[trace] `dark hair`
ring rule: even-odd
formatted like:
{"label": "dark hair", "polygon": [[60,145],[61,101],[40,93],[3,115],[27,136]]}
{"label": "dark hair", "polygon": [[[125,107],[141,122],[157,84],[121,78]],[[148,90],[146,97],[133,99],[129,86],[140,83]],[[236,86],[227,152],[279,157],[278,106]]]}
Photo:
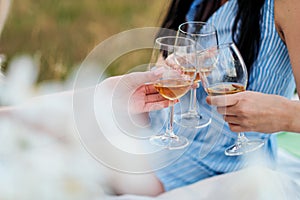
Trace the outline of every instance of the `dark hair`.
{"label": "dark hair", "polygon": [[[237,0],[238,6],[237,14],[234,23],[232,35],[232,39],[236,44],[240,51],[244,59],[245,63],[247,67],[248,74],[250,74],[250,69],[253,63],[256,59],[259,51],[260,35],[261,8],[266,0]],[[186,21],[186,15],[190,7],[194,0],[173,0],[170,6],[167,14],[162,24],[163,29],[164,28],[176,30],[180,24]],[[207,21],[210,16],[222,5],[222,0],[204,0],[199,6],[196,14],[195,21]],[[238,38],[235,38],[236,32],[239,27],[239,34]],[[160,32],[159,35],[163,34],[163,32]]]}
{"label": "dark hair", "polygon": [[[186,21],[186,15],[190,8],[190,7],[194,0],[172,0],[172,1],[169,7],[168,11],[162,24],[162,28],[172,29],[173,30],[177,30],[179,25],[184,22]],[[161,34],[160,32],[159,35]]]}

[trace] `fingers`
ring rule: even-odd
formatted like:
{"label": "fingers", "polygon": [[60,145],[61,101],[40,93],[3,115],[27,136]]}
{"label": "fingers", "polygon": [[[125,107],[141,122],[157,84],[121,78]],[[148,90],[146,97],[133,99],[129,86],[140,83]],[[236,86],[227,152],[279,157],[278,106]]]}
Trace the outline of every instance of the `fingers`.
{"label": "fingers", "polygon": [[152,82],[157,80],[161,75],[161,74],[155,71],[149,71],[145,72],[135,72],[128,74],[125,75],[121,77],[122,84],[125,84],[133,88],[139,87],[140,86],[148,82]]}
{"label": "fingers", "polygon": [[223,107],[225,106],[221,107],[217,107],[217,112],[223,115],[226,115],[227,113],[227,107]]}
{"label": "fingers", "polygon": [[168,56],[166,60],[165,61],[165,62],[168,66],[173,67],[177,66],[174,58],[174,57],[173,53],[172,55]]}
{"label": "fingers", "polygon": [[217,107],[218,114],[219,113],[223,115],[232,115],[236,116],[234,115],[239,115],[239,110],[238,112],[239,107],[237,106],[220,106],[222,107]]}
{"label": "fingers", "polygon": [[197,89],[199,87],[199,83],[198,82],[194,82],[191,87],[194,89]]}
{"label": "fingers", "polygon": [[[230,110],[233,110],[229,107],[218,107],[217,109],[219,113],[223,115],[223,119],[229,124],[231,130],[235,132],[237,129],[242,130],[240,129],[245,128],[245,118],[236,114],[236,111],[231,112]],[[233,127],[234,129],[234,130],[232,129]]]}
{"label": "fingers", "polygon": [[236,117],[238,116],[229,115],[225,115],[224,118],[224,120],[230,124],[236,124],[234,125],[240,124],[240,118]]}
{"label": "fingers", "polygon": [[142,87],[144,87],[146,95],[150,94],[154,94],[158,93],[154,86],[152,85],[154,84],[146,84]]}
{"label": "fingers", "polygon": [[145,96],[145,101],[146,103],[157,102],[166,100],[166,98],[165,98],[158,93],[154,94],[150,94]]}
{"label": "fingers", "polygon": [[231,131],[238,133],[239,132],[246,132],[253,131],[253,129],[251,129],[251,127],[244,126],[240,124],[229,123],[229,127]]}
{"label": "fingers", "polygon": [[[144,112],[148,112],[157,110],[161,110],[161,109],[169,107],[171,105],[171,101],[166,99],[158,102],[150,103],[146,103],[144,107]],[[174,100],[174,103],[178,103],[180,101],[178,100]]]}
{"label": "fingers", "polygon": [[148,112],[157,110],[161,110],[161,109],[169,107],[170,103],[170,101],[168,100],[164,100],[162,101],[151,103],[146,103],[144,109],[145,112]]}
{"label": "fingers", "polygon": [[240,125],[236,124],[229,123],[229,127],[231,131],[236,132],[236,133],[245,131]]}
{"label": "fingers", "polygon": [[206,99],[206,100],[208,104],[220,107],[228,106],[232,106],[238,103],[239,98],[238,97],[239,93],[235,94],[228,95],[212,96],[208,96]]}

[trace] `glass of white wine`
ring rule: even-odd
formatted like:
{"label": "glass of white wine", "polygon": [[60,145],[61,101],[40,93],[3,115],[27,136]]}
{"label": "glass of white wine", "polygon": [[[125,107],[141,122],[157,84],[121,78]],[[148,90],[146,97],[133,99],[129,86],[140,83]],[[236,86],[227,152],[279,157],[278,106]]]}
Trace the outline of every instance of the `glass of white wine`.
{"label": "glass of white wine", "polygon": [[170,36],[166,36],[164,37],[160,37],[156,39],[152,54],[151,61],[149,65],[150,70],[157,70],[161,75],[159,79],[153,83],[157,91],[164,97],[171,100],[169,119],[169,122],[166,129],[163,134],[155,135],[150,138],[150,142],[155,145],[171,149],[178,149],[186,147],[189,143],[187,138],[175,134],[173,129],[174,109],[174,100],[178,99],[184,95],[188,92],[192,85],[196,75],[195,70],[191,70],[195,73],[188,75],[184,73],[185,69],[195,69],[195,48],[194,41],[190,39],[182,37]]}
{"label": "glass of white wine", "polygon": [[[201,64],[200,67],[207,68],[211,68],[210,72],[201,72],[202,82],[205,89],[208,95],[214,96],[219,95],[228,95],[236,93],[245,91],[246,89],[248,79],[248,75],[246,67],[242,57],[238,49],[234,43],[228,43],[217,46],[202,52],[198,55],[198,60]],[[251,152],[260,148],[264,145],[264,141],[259,139],[253,140],[248,139],[243,133],[239,133],[236,142],[231,146],[225,150],[225,155],[232,156],[241,155],[245,153]]]}
{"label": "glass of white wine", "polygon": [[[189,22],[182,23],[179,27],[177,32],[178,36],[189,38],[195,41],[195,48],[197,52],[199,52],[214,46],[218,45],[217,32],[215,27],[209,23],[197,21],[187,21]],[[197,88],[192,88],[190,91],[190,97],[189,108],[187,112],[181,114],[175,117],[175,122],[180,125],[184,127],[188,127],[201,128],[205,127],[210,124],[211,120],[209,116],[197,111],[197,101],[196,94]],[[195,83],[200,83],[201,79],[200,78],[199,70],[205,71],[209,71],[209,68],[201,68],[200,69],[198,65],[196,69],[197,71],[196,77],[195,79]],[[187,71],[186,73],[191,73],[191,71]],[[201,112],[201,107],[200,110]]]}

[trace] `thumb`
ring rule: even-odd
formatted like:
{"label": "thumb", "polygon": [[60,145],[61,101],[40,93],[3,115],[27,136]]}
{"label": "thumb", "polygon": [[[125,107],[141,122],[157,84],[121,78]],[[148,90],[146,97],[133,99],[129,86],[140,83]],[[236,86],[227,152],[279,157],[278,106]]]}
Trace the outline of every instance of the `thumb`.
{"label": "thumb", "polygon": [[156,71],[148,71],[146,72],[135,72],[122,76],[121,80],[120,80],[122,84],[126,85],[130,88],[132,89],[137,88],[142,85],[146,83],[152,82],[155,81],[161,77],[161,74]]}
{"label": "thumb", "polygon": [[237,104],[239,99],[238,97],[238,93],[236,94],[227,95],[213,96],[208,96],[206,99],[206,100],[208,104],[220,107],[227,106],[231,106]]}

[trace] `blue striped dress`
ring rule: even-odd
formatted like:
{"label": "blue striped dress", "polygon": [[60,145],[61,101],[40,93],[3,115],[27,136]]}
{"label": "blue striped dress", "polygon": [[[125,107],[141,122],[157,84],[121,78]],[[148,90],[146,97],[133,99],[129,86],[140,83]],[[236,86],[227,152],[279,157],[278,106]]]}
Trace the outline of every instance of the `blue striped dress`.
{"label": "blue striped dress", "polygon": [[[228,147],[233,144],[236,139],[237,134],[230,131],[228,125],[224,122],[222,117],[210,106],[205,101],[206,94],[201,86],[197,92],[198,105],[202,113],[212,116],[212,123],[207,127],[197,130],[197,133],[193,136],[191,145],[186,150],[177,160],[170,165],[156,172],[157,176],[163,184],[166,191],[193,183],[206,178],[240,169],[246,165],[245,156],[241,156],[229,157],[224,154],[224,150]],[[265,93],[282,95],[290,99],[295,89],[295,84],[287,49],[285,45],[279,36],[275,28],[274,15],[274,0],[265,0],[262,10],[261,35],[259,54],[257,59],[253,64],[249,79],[249,82],[247,90],[258,91]],[[237,9],[237,4],[236,0],[229,0],[222,6],[209,18],[208,22],[216,26],[220,43],[232,42],[231,32]],[[270,162],[274,164],[276,160],[277,145],[275,135],[247,132],[246,136],[250,138],[259,138],[264,139],[266,143],[259,155],[265,156]],[[195,0],[187,16],[187,20],[193,20],[194,10],[202,0]],[[187,135],[195,130],[191,130],[185,129],[181,134]],[[157,117],[157,113],[151,116],[152,117]]]}

